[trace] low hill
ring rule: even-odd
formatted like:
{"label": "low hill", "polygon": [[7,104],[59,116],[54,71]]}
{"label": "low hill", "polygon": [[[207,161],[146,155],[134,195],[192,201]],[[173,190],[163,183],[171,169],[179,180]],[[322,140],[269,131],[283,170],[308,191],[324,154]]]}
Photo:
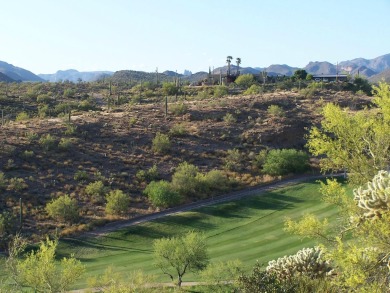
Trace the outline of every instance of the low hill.
{"label": "low hill", "polygon": [[[156,82],[157,76],[155,72],[148,73],[148,72],[128,70],[123,70],[115,72],[111,77],[112,82],[134,83],[137,83],[149,81],[150,82]],[[206,72],[199,72],[189,75],[178,74],[178,73],[171,71],[165,71],[162,73],[158,73],[158,78],[159,82],[173,82],[176,77],[180,77],[182,81],[197,82],[207,79],[208,73]]]}
{"label": "low hill", "polygon": [[27,70],[2,61],[0,61],[0,72],[6,75],[10,78],[15,81],[23,81],[40,82],[44,81],[43,79],[31,72]]}
{"label": "low hill", "polygon": [[[24,215],[25,223],[24,230],[30,234],[45,234],[54,229],[55,223],[44,210],[45,204],[60,194],[68,194],[78,200],[81,209],[80,230],[97,221],[109,221],[104,212],[104,199],[95,198],[86,192],[86,186],[100,179],[109,188],[123,190],[132,199],[129,215],[134,216],[149,213],[153,210],[147,198],[142,195],[146,183],[139,172],[147,172],[153,165],[157,166],[159,179],[171,180],[175,168],[182,162],[189,162],[195,165],[203,172],[214,170],[225,170],[229,160],[233,160],[233,171],[226,171],[226,175],[233,179],[237,188],[261,183],[269,177],[263,177],[255,165],[255,156],[262,149],[287,148],[304,149],[306,129],[321,119],[318,109],[325,102],[333,102],[345,107],[360,108],[370,103],[369,98],[331,91],[323,91],[310,97],[298,92],[273,92],[250,96],[240,95],[218,98],[211,95],[198,99],[199,93],[197,88],[187,87],[188,97],[179,97],[178,102],[171,96],[168,102],[168,117],[166,117],[162,101],[157,97],[130,104],[124,99],[122,104],[108,112],[102,92],[90,95],[91,90],[86,83],[76,84],[57,84],[41,83],[39,89],[41,94],[47,94],[55,90],[60,93],[71,86],[81,99],[70,117],[71,123],[63,120],[62,110],[59,117],[37,118],[39,106],[36,99],[26,99],[2,98],[1,102],[7,109],[5,115],[27,111],[31,118],[18,122],[12,121],[3,126],[0,132],[0,165],[9,184],[0,197],[0,206],[13,211],[21,196],[26,207],[35,207],[27,209]],[[157,133],[169,135],[171,146],[167,153],[156,153],[151,146]],[[57,98],[48,100],[52,116],[55,110],[69,107],[76,100],[59,94]],[[25,95],[34,84],[13,89],[21,96]],[[281,108],[283,115],[270,114],[268,110],[272,104]],[[94,111],[83,111],[87,102],[97,105]],[[230,158],[229,149],[239,151],[239,159]],[[226,121],[227,114],[234,116],[231,122]],[[134,93],[123,92],[122,98]],[[13,183],[19,178],[18,185]]]}
{"label": "low hill", "polygon": [[82,72],[72,69],[68,70],[63,70],[65,71],[60,70],[53,74],[39,74],[38,76],[47,81],[53,82],[64,81],[66,80],[74,82],[83,81],[89,82],[91,81],[95,81],[100,79],[103,77],[108,77],[110,76],[114,73],[110,71],[100,71]]}

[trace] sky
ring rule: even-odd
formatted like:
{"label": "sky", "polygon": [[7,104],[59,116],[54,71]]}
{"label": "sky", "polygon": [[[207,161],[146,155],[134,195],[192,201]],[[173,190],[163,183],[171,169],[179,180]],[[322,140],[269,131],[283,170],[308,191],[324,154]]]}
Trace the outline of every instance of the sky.
{"label": "sky", "polygon": [[226,65],[226,56],[242,59],[241,67],[266,67],[272,64],[285,64],[302,68],[311,61],[327,61],[335,63],[360,57],[370,59],[390,53],[390,0],[190,0],[20,0],[16,1],[0,0],[0,60],[31,71],[36,74],[45,73],[54,73],[58,70],[75,69],[81,71],[97,71],[140,70],[149,72],[171,70],[181,73],[186,69],[194,73]]}

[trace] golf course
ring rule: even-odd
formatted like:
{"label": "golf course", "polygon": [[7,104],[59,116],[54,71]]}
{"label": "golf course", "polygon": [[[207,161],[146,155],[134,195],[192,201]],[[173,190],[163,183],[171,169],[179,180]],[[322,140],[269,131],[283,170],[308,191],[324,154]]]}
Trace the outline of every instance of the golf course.
{"label": "golf course", "polygon": [[[160,238],[181,235],[191,230],[206,233],[210,262],[233,260],[237,259],[241,261],[245,271],[250,271],[256,261],[266,265],[268,261],[284,255],[292,254],[304,247],[309,247],[315,245],[313,241],[301,239],[284,231],[284,222],[287,217],[297,219],[307,213],[313,213],[321,218],[328,218],[330,222],[336,221],[337,209],[321,201],[319,190],[319,183],[315,181],[309,181],[234,201],[212,205],[195,210],[164,217],[153,221],[129,227],[97,237],[66,238],[61,240],[57,252],[58,256],[66,256],[73,254],[86,265],[87,272],[81,280],[76,284],[75,288],[86,288],[88,277],[100,275],[110,266],[115,267],[115,271],[125,274],[137,270],[141,270],[147,274],[154,274],[158,282],[170,282],[169,278],[161,273],[154,265],[153,252],[153,241]],[[189,273],[184,277],[184,281],[199,281],[199,276]]]}

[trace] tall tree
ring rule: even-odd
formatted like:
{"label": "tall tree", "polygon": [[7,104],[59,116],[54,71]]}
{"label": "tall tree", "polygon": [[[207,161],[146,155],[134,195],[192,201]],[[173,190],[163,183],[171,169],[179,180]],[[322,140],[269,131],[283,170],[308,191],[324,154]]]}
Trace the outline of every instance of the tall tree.
{"label": "tall tree", "polygon": [[347,169],[350,177],[350,182],[356,184],[363,184],[372,179],[375,174],[380,170],[385,170],[388,168],[390,159],[390,114],[390,88],[387,84],[381,83],[378,87],[374,87],[376,98],[372,101],[379,107],[372,109],[367,109],[354,113],[345,110],[334,104],[329,104],[324,107],[323,112],[324,119],[321,123],[321,128],[313,127],[310,131],[308,138],[308,144],[309,150],[315,155],[320,156],[327,155],[320,160],[323,170],[334,170]]}
{"label": "tall tree", "polygon": [[6,262],[7,270],[17,292],[24,287],[30,287],[36,292],[66,292],[85,271],[85,266],[78,260],[72,256],[69,258],[63,258],[59,263],[55,259],[55,251],[58,244],[58,239],[53,240],[47,239],[41,243],[38,250],[30,252],[22,259],[21,255],[27,245],[20,236],[16,236],[13,241],[10,247],[9,256]]}
{"label": "tall tree", "polygon": [[231,62],[233,58],[232,56],[227,56],[227,60],[226,61],[228,65],[227,75],[230,75],[231,72],[230,67]]}
{"label": "tall tree", "polygon": [[195,272],[203,269],[207,266],[209,258],[207,254],[207,248],[204,235],[192,231],[181,237],[176,237],[159,239],[154,242],[154,253],[156,261],[156,266],[161,269],[163,273],[168,275],[173,282],[176,274],[177,277],[177,285],[180,287],[182,283],[182,279],[187,271],[191,271]]}
{"label": "tall tree", "polygon": [[237,72],[237,77],[240,73],[239,68],[240,68],[241,60],[241,58],[236,58]]}

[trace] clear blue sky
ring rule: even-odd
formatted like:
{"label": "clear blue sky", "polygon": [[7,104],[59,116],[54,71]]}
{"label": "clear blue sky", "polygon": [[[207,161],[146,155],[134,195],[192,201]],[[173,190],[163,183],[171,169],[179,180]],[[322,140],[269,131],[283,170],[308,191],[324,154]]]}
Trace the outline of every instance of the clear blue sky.
{"label": "clear blue sky", "polygon": [[1,2],[0,30],[0,60],[29,70],[35,73],[53,73],[58,70],[75,69],[82,71],[107,70],[114,71],[125,69],[153,71],[158,67],[160,72],[167,70],[176,70],[180,73],[187,69],[193,72],[207,71],[209,66],[216,67],[223,66],[228,55],[241,58],[243,67],[264,67],[274,64],[285,64],[302,68],[310,61],[329,61],[333,63],[360,57],[371,58],[390,53],[390,0],[192,0],[29,0],[7,1]]}

